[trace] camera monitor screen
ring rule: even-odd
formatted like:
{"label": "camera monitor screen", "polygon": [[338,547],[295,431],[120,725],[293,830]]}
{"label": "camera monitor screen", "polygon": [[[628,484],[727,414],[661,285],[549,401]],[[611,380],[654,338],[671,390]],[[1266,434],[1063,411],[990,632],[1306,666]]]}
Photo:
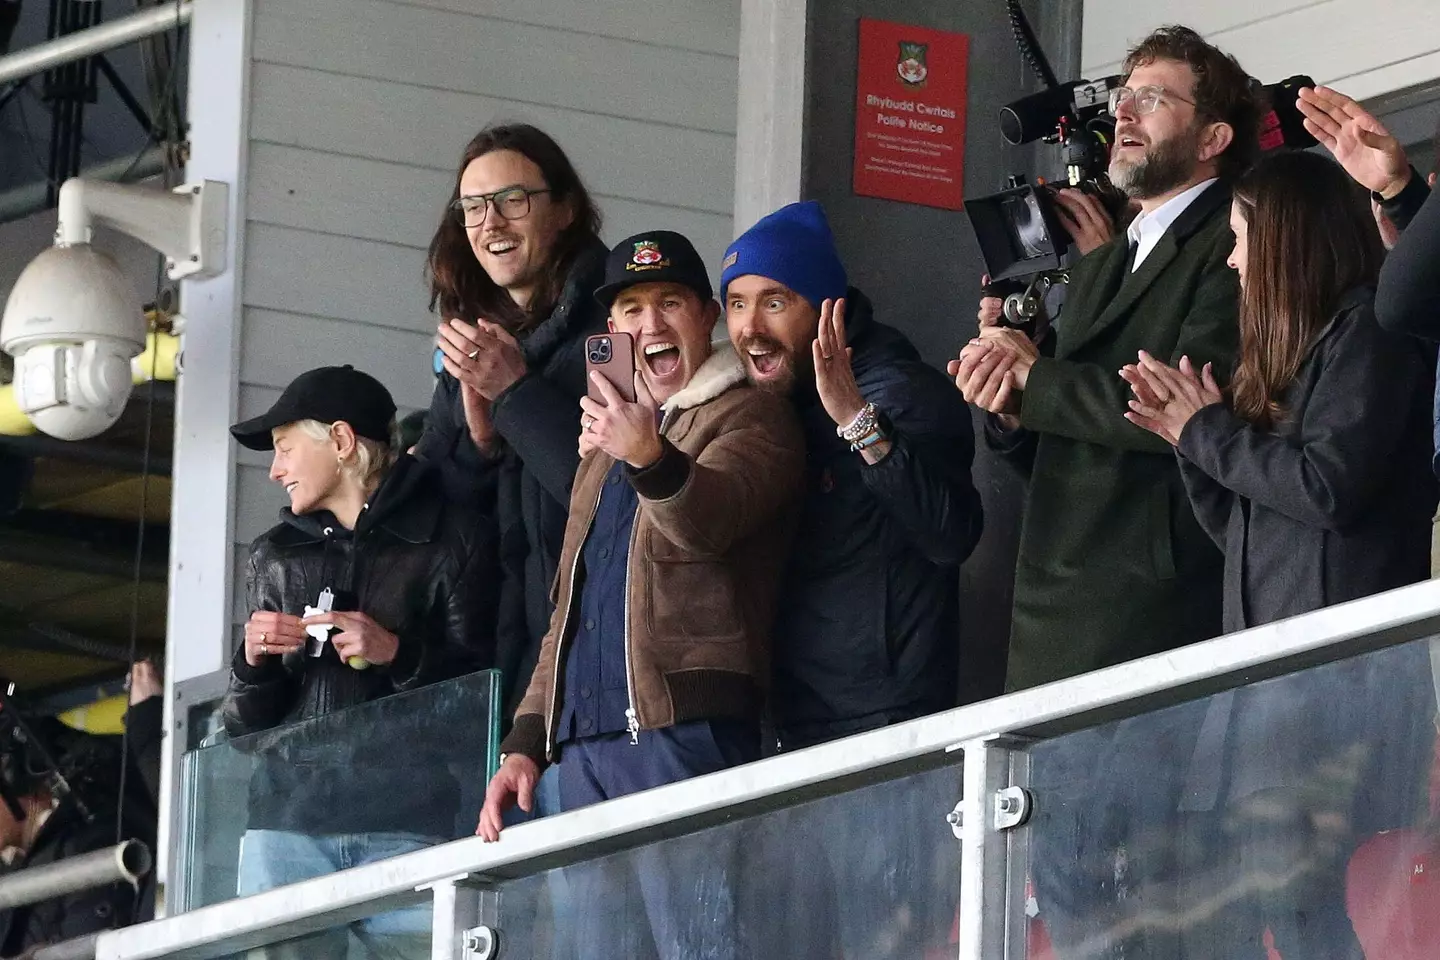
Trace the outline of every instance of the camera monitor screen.
{"label": "camera monitor screen", "polygon": [[992,281],[1023,278],[1058,267],[1069,240],[1055,222],[1047,207],[1047,198],[1041,197],[1034,186],[1023,186],[966,202],[966,209]]}

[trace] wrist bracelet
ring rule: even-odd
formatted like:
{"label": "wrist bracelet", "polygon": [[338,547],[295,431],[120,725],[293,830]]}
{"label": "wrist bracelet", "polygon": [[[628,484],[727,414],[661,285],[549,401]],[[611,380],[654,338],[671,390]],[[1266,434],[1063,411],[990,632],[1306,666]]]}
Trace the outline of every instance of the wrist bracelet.
{"label": "wrist bracelet", "polygon": [[836,433],[841,438],[852,443],[863,439],[878,428],[878,412],[876,406],[872,403],[866,403],[849,423],[841,427],[837,427]]}
{"label": "wrist bracelet", "polygon": [[887,439],[884,433],[878,427],[867,435],[860,439],[852,442],[850,445],[851,452],[861,452],[867,448]]}

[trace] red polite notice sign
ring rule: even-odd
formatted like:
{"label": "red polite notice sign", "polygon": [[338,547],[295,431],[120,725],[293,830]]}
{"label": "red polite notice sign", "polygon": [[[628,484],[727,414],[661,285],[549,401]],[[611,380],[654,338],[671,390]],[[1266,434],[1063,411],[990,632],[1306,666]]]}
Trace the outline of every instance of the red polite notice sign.
{"label": "red polite notice sign", "polygon": [[863,18],[860,25],[853,189],[856,194],[957,210],[963,209],[963,177],[969,36]]}

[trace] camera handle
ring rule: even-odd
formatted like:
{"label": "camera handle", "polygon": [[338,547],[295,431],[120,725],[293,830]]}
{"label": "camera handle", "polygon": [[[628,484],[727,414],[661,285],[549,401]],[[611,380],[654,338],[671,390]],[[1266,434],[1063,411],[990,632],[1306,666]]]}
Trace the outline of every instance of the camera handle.
{"label": "camera handle", "polygon": [[1033,277],[1023,292],[1011,294],[1004,299],[1002,314],[1007,325],[1025,332],[1032,343],[1040,344],[1048,334],[1052,320],[1045,309],[1046,297],[1056,284],[1069,284],[1069,273],[1067,268],[1041,272]]}

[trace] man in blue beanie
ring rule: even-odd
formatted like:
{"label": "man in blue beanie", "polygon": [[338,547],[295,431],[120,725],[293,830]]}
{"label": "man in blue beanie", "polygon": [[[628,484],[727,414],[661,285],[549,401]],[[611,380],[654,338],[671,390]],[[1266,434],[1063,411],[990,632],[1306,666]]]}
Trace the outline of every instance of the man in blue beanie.
{"label": "man in blue beanie", "polygon": [[[954,707],[957,703],[960,638],[957,567],[969,556],[982,531],[982,507],[970,475],[974,439],[968,410],[944,374],[924,364],[905,336],[875,320],[869,298],[850,286],[822,208],[815,202],[794,203],[762,219],[733,243],[723,259],[721,282],[729,333],[755,385],[793,397],[807,444],[806,494],[773,639],[775,679],[771,708],[780,750],[788,751]],[[914,901],[907,886],[872,875],[897,863],[922,864],[935,852],[914,846],[923,833],[910,827],[930,815],[925,791],[900,791],[875,830],[814,838],[826,852],[835,886],[806,859],[793,882],[807,895],[792,897],[785,919],[801,928],[770,933],[771,942],[810,943],[812,957],[834,956],[832,936],[861,956],[919,955],[927,944],[944,947],[952,918],[941,906]],[[886,952],[881,943],[902,913],[910,917],[904,951]],[[859,889],[875,894],[836,908],[832,892]],[[808,828],[805,823],[787,823],[786,844]]]}
{"label": "man in blue beanie", "polygon": [[970,555],[982,529],[982,507],[970,475],[974,441],[968,411],[943,373],[926,366],[905,336],[875,320],[869,298],[850,287],[820,204],[801,201],[765,217],[731,244],[723,261],[721,281],[729,333],[756,386],[793,396],[808,442],[808,491],[775,637],[775,718],[780,749],[787,751],[956,706],[959,640],[957,567]]}

